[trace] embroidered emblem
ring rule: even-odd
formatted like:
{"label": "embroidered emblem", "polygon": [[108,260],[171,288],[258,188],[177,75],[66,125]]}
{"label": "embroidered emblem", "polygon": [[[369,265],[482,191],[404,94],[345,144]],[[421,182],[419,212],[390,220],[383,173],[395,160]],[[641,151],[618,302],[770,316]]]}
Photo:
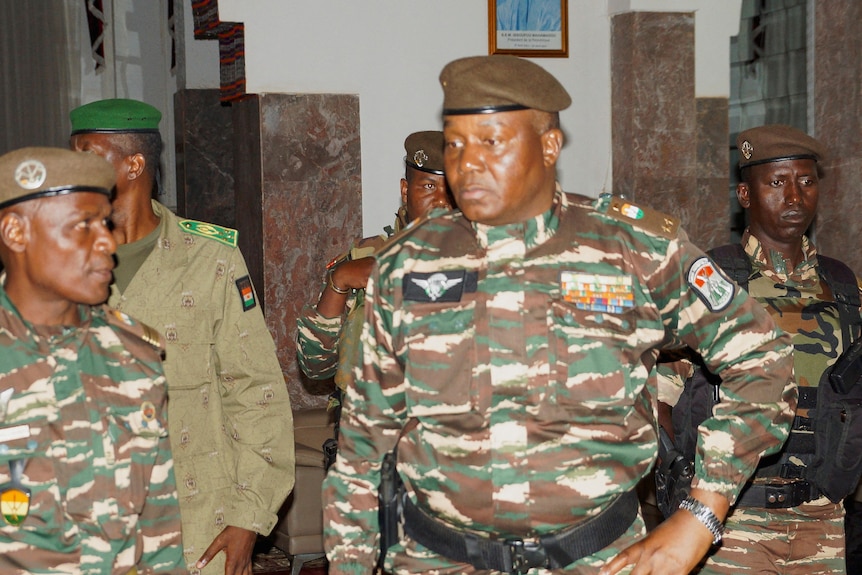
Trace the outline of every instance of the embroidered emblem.
{"label": "embroidered emblem", "polygon": [[153,403],[149,401],[144,401],[141,405],[141,409],[142,419],[145,425],[151,422],[155,419],[156,415],[156,409]]}
{"label": "embroidered emblem", "polygon": [[621,213],[625,216],[631,219],[638,220],[644,218],[644,213],[642,209],[637,206],[632,204],[626,203],[620,209]]}
{"label": "embroidered emblem", "polygon": [[405,276],[403,286],[404,299],[410,301],[439,302],[456,302],[461,300],[462,294],[476,291],[477,272],[468,272],[464,270],[449,270],[440,272],[424,273],[410,273]]}
{"label": "embroidered emblem", "polygon": [[37,160],[28,160],[19,164],[16,168],[14,175],[15,180],[21,188],[31,190],[36,189],[43,185],[47,178],[47,172],[44,164]]}
{"label": "embroidered emblem", "polygon": [[236,247],[238,234],[236,230],[194,220],[181,220],[178,225],[189,233],[204,237],[210,238],[232,247]]}
{"label": "embroidered emblem", "polygon": [[561,295],[564,300],[573,304],[579,309],[590,311],[621,313],[634,306],[633,280],[630,276],[620,275],[605,275],[580,273],[569,271],[561,271],[560,278]]}
{"label": "embroidered emblem", "polygon": [[25,520],[29,513],[30,505],[30,493],[29,489],[17,487],[9,487],[0,494],[0,511],[7,524],[15,526],[19,525]]}
{"label": "embroidered emblem", "polygon": [[117,320],[124,324],[128,326],[132,326],[133,322],[131,318],[126,314],[118,310],[114,309],[111,313]]}
{"label": "embroidered emblem", "polygon": [[255,296],[250,277],[247,275],[236,280],[236,283],[242,303],[243,311],[248,311],[256,307],[256,303]]}
{"label": "embroidered emblem", "polygon": [[753,146],[750,141],[744,140],[740,146],[740,151],[746,160],[750,159],[752,156],[754,151]]}
{"label": "embroidered emblem", "polygon": [[413,158],[415,165],[421,168],[428,159],[428,155],[421,149],[415,152]]}
{"label": "embroidered emblem", "polygon": [[696,260],[688,271],[687,278],[688,283],[712,312],[720,311],[726,308],[732,299],[734,292],[734,285],[720,273],[708,257],[704,256]]}

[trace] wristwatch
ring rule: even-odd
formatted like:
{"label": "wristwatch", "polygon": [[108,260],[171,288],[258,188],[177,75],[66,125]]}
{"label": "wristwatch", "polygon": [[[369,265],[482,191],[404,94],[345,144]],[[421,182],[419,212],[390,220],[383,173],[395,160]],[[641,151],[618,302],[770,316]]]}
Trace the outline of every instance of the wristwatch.
{"label": "wristwatch", "polygon": [[710,508],[695,498],[689,496],[680,503],[679,508],[689,511],[697,519],[711,532],[714,538],[713,545],[717,545],[721,542],[724,531],[724,527],[722,523]]}

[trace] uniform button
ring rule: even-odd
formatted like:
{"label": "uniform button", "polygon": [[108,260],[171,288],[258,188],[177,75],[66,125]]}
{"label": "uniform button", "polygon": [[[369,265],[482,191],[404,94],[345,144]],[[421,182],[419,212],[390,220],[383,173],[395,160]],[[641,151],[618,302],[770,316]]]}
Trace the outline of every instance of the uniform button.
{"label": "uniform button", "polygon": [[463,330],[465,327],[465,323],[463,320],[459,320],[455,322],[455,328],[458,330]]}
{"label": "uniform button", "polygon": [[621,328],[625,330],[626,330],[629,328],[629,324],[628,320],[622,320],[620,324]]}
{"label": "uniform button", "polygon": [[574,318],[573,314],[569,313],[566,313],[564,317],[564,322],[568,325],[572,325],[574,322]]}

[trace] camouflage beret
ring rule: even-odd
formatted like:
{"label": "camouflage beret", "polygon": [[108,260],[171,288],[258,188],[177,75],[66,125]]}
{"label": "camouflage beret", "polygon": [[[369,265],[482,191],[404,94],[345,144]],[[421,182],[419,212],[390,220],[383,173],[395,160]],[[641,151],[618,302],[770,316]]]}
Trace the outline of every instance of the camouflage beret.
{"label": "camouflage beret", "polygon": [[88,133],[158,133],[162,114],[158,109],[141,101],[126,99],[108,99],[94,102],[79,107],[71,111],[70,116],[72,127],[71,134]]}
{"label": "camouflage beret", "polygon": [[410,134],[405,140],[404,145],[406,153],[405,161],[408,166],[421,171],[439,175],[444,175],[443,153],[444,143],[443,133],[439,131],[422,131]]}
{"label": "camouflage beret", "polygon": [[115,171],[110,163],[98,155],[58,148],[40,147],[19,148],[0,157],[0,209],[25,201],[77,192],[95,192],[110,196],[115,183]]}
{"label": "camouflage beret", "polygon": [[540,66],[528,60],[507,55],[469,57],[455,60],[446,65],[439,76],[444,93],[443,114],[450,115],[490,113],[526,109],[534,109],[549,112],[556,112],[567,108],[571,103],[571,97],[556,78]]}
{"label": "camouflage beret", "polygon": [[787,160],[810,159],[820,163],[825,157],[825,149],[818,141],[800,130],[786,125],[766,125],[742,131],[737,138],[737,145],[740,155],[739,164],[740,168],[767,163]]}

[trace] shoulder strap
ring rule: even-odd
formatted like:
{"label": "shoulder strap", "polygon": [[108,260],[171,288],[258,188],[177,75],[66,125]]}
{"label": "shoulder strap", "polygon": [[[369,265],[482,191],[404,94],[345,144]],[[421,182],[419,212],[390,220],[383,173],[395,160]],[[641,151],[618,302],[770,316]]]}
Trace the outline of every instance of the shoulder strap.
{"label": "shoulder strap", "polygon": [[747,291],[749,281],[752,271],[751,262],[742,245],[738,243],[720,246],[712,249],[706,252],[724,272],[743,289]]}
{"label": "shoulder strap", "polygon": [[832,291],[837,304],[845,343],[849,343],[860,337],[860,327],[862,327],[862,317],[859,309],[861,304],[859,290],[855,274],[847,265],[836,259],[818,254],[819,274],[822,280],[826,282]]}

